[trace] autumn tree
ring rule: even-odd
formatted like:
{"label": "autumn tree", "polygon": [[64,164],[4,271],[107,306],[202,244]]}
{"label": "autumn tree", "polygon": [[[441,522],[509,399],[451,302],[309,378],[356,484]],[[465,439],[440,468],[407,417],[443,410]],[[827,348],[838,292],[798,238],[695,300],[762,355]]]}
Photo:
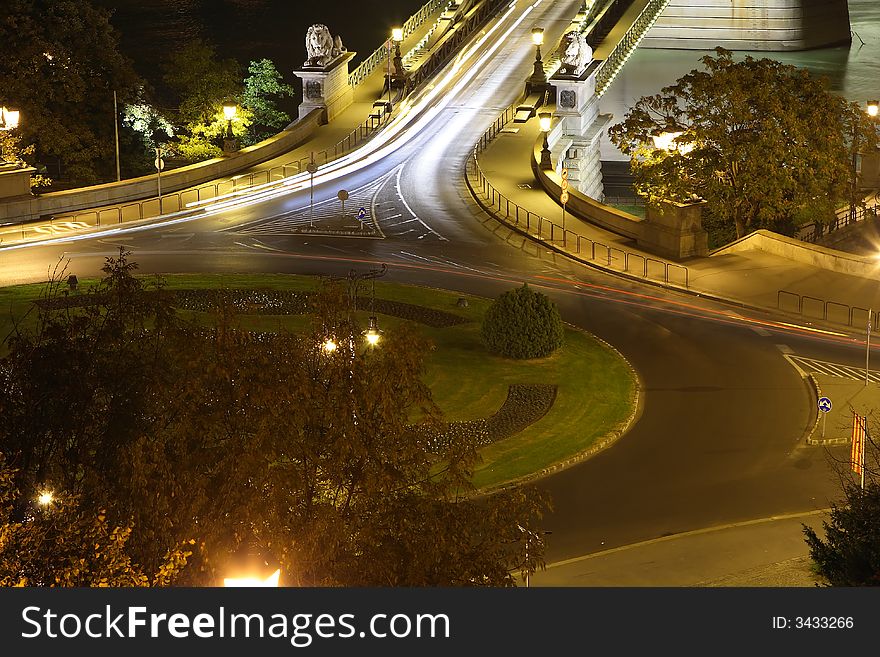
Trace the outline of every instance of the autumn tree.
{"label": "autumn tree", "polygon": [[[697,196],[706,200],[711,222],[717,223],[714,237],[727,233],[740,238],[753,229],[766,228],[790,235],[804,221],[830,221],[838,207],[849,202],[854,193],[852,165],[854,151],[873,149],[878,142],[874,127],[862,109],[830,91],[825,80],[813,78],[807,71],[772,60],[748,58],[735,62],[731,52],[718,48],[715,55],[702,58],[704,69],[692,71],[656,95],[641,98],[621,122],[610,129],[611,141],[630,157],[637,193],[653,204],[666,200],[684,202]],[[655,138],[669,142],[661,145]]]}
{"label": "autumn tree", "polygon": [[85,0],[4,0],[0,21],[0,87],[5,101],[21,110],[20,132],[25,143],[36,144],[35,160],[45,164],[60,163],[63,178],[80,183],[104,182],[114,176],[114,133],[113,90],[123,102],[139,84],[139,80],[128,60],[120,53],[117,34],[110,24],[108,11],[94,7]]}
{"label": "autumn tree", "polygon": [[257,550],[283,565],[285,582],[320,585],[512,585],[517,571],[537,568],[544,554],[538,541],[528,546],[521,527],[536,527],[546,504],[533,494],[518,491],[476,500],[469,482],[477,456],[475,442],[466,436],[441,441],[441,415],[421,377],[429,344],[410,326],[388,330],[375,348],[365,342],[349,291],[331,284],[313,298],[309,328],[301,332],[255,333],[245,329],[227,304],[195,322],[180,316],[165,291],[134,275],[135,266],[123,252],[107,261],[104,279],[98,289],[75,298],[50,290],[32,329],[21,325],[7,342],[9,354],[0,360],[0,449],[16,472],[13,483],[24,492],[12,512],[15,523],[28,517],[27,499],[46,486],[75,497],[81,509],[102,510],[104,526],[125,533],[125,552],[143,573],[161,573],[170,547],[191,545],[187,566],[176,581],[187,584],[215,584],[240,549]]}
{"label": "autumn tree", "polygon": [[[35,496],[24,500],[14,483],[15,475],[0,453],[0,586],[54,586],[73,587],[96,586],[132,587],[172,585],[192,553],[188,543],[162,553],[158,570],[149,575],[134,562],[127,550],[127,543],[132,533],[131,526],[120,527],[108,523],[105,511],[98,509],[85,510],[76,497],[62,494],[55,495],[43,490],[40,500]],[[23,515],[16,510],[23,508],[28,509]]]}

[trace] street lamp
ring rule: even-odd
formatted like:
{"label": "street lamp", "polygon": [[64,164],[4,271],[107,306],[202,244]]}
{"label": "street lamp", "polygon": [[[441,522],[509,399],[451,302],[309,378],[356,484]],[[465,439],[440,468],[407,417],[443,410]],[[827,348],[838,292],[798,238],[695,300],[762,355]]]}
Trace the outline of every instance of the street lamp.
{"label": "street lamp", "polygon": [[234,100],[228,100],[223,103],[223,114],[227,124],[223,150],[228,154],[238,150],[238,146],[233,133],[232,124],[233,119],[237,116],[238,108]]}
{"label": "street lamp", "polygon": [[867,106],[866,110],[868,115],[873,118],[877,118],[880,111],[880,101],[876,100],[870,100],[867,102]]}
{"label": "street lamp", "polygon": [[544,42],[544,29],[540,27],[534,27],[531,33],[532,41],[536,48],[536,56],[533,73],[529,80],[529,88],[542,87],[546,87],[547,81],[541,54],[541,47]]}
{"label": "street lamp", "polygon": [[403,78],[406,73],[403,66],[401,51],[401,44],[404,37],[402,28],[392,28],[392,40],[395,49],[393,62],[394,66],[394,76],[398,78]]}
{"label": "street lamp", "polygon": [[16,110],[4,106],[0,108],[0,130],[6,131],[15,129],[18,127],[20,119],[20,112]]}
{"label": "street lamp", "polygon": [[381,338],[382,332],[378,327],[377,317],[373,316],[370,316],[367,330],[364,331],[363,334],[367,342],[371,346],[376,346],[379,342]]}
{"label": "street lamp", "polygon": [[37,501],[39,505],[45,508],[52,504],[54,500],[54,494],[50,491],[43,491],[37,496]]}
{"label": "street lamp", "polygon": [[549,112],[541,112],[539,115],[540,128],[543,133],[543,144],[541,154],[540,168],[543,170],[550,170],[553,168],[552,164],[548,138],[549,131],[552,125],[552,114]]}
{"label": "street lamp", "polygon": [[327,338],[324,342],[322,346],[323,351],[328,354],[335,352],[339,348],[335,341],[331,338]]}

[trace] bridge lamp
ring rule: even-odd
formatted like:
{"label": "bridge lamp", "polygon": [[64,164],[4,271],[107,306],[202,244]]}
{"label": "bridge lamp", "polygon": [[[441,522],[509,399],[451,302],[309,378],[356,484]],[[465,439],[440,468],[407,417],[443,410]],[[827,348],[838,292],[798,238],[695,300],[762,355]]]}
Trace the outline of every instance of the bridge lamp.
{"label": "bridge lamp", "polygon": [[40,506],[45,508],[49,506],[53,503],[54,499],[54,494],[50,491],[46,490],[39,493],[37,501]]}
{"label": "bridge lamp", "polygon": [[550,170],[553,168],[551,160],[551,154],[549,148],[548,134],[552,124],[552,114],[549,112],[542,112],[538,114],[539,120],[540,128],[543,133],[543,144],[541,154],[540,166],[542,170]]}
{"label": "bridge lamp", "polygon": [[0,130],[12,130],[18,127],[20,118],[20,112],[16,110],[4,106],[0,108]]}
{"label": "bridge lamp", "polygon": [[238,577],[224,578],[224,587],[279,587],[280,569],[278,569],[266,578],[254,576]]}
{"label": "bridge lamp", "polygon": [[322,346],[323,351],[328,354],[331,354],[337,350],[338,346],[335,341],[331,338],[327,338],[324,342]]}
{"label": "bridge lamp", "polygon": [[867,103],[867,107],[866,111],[870,117],[875,118],[880,114],[880,101],[876,100],[869,100]]}
{"label": "bridge lamp", "polygon": [[536,60],[535,58],[533,73],[529,80],[529,88],[542,87],[546,87],[547,80],[542,60],[541,50],[541,46],[544,42],[544,28],[538,27],[534,27],[531,32],[532,41],[536,48]]}

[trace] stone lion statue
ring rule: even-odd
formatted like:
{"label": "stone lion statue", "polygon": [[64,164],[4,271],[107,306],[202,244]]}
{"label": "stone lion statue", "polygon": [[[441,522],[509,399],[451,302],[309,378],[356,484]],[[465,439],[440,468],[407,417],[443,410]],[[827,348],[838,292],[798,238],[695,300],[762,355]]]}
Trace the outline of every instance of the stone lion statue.
{"label": "stone lion statue", "polygon": [[591,62],[593,57],[593,51],[588,43],[584,34],[576,31],[568,32],[563,38],[562,51],[562,64],[560,72],[567,75],[581,76]]}
{"label": "stone lion statue", "polygon": [[308,30],[305,38],[307,54],[307,59],[304,66],[319,67],[325,66],[341,55],[347,52],[340,37],[333,38],[327,26],[322,24],[314,24]]}

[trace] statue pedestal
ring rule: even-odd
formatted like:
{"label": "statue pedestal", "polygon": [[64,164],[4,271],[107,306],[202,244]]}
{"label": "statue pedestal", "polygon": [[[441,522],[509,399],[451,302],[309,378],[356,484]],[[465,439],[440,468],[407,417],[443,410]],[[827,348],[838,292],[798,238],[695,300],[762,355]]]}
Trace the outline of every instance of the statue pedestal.
{"label": "statue pedestal", "polygon": [[705,202],[701,200],[691,203],[683,204],[671,202],[663,202],[660,207],[647,206],[647,219],[642,225],[642,236],[637,239],[638,245],[644,249],[672,259],[681,259],[689,257],[708,255],[708,234],[702,226],[702,215]]}
{"label": "statue pedestal", "polygon": [[353,89],[349,83],[348,63],[357,54],[353,52],[346,52],[325,67],[305,67],[293,73],[303,80],[303,101],[300,107],[300,116],[304,116],[316,108],[324,110],[324,122],[331,121],[353,103]]}
{"label": "statue pedestal", "polygon": [[569,181],[578,191],[600,202],[604,197],[600,158],[600,138],[611,119],[611,115],[599,115],[599,104],[595,93],[597,72],[601,62],[594,59],[579,77],[557,73],[549,81],[555,90],[556,102],[555,115],[561,119],[561,128],[553,133],[554,139],[550,149],[559,144],[564,146],[558,157],[562,164],[569,172]]}
{"label": "statue pedestal", "polygon": [[36,169],[32,167],[22,166],[12,163],[0,163],[0,199],[4,199],[31,195],[30,186],[30,179],[32,174],[36,172]]}

